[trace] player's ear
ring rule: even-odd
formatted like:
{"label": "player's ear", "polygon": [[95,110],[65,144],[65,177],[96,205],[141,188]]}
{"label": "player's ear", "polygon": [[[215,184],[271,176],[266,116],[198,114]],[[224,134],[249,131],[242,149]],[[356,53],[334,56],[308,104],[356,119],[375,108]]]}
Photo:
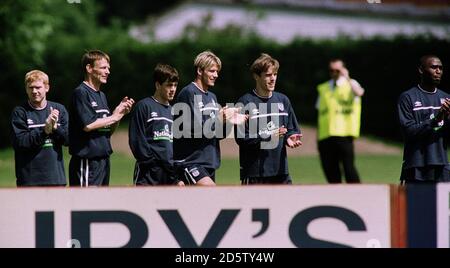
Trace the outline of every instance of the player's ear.
{"label": "player's ear", "polygon": [[87,64],[85,67],[85,68],[86,73],[90,73],[89,74],[92,72],[93,66],[91,64]]}
{"label": "player's ear", "polygon": [[204,71],[199,67],[197,67],[197,75],[200,76],[202,75],[202,71]]}
{"label": "player's ear", "polygon": [[418,69],[419,74],[422,75],[423,73],[423,69],[421,65],[419,65],[417,69]]}

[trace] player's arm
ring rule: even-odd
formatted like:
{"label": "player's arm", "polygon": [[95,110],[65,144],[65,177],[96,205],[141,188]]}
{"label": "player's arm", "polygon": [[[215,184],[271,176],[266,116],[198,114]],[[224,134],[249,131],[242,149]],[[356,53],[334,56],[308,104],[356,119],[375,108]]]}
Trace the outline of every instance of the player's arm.
{"label": "player's arm", "polygon": [[450,137],[450,98],[445,98],[445,102],[442,105],[436,117],[436,121],[440,121],[440,118],[443,123],[442,131],[444,132],[444,137]]}
{"label": "player's arm", "polygon": [[292,148],[296,148],[302,145],[301,136],[302,138],[302,136],[298,123],[295,113],[289,100],[287,98],[285,103],[288,111],[288,117],[287,130],[285,143],[288,147]]}
{"label": "player's arm", "polygon": [[413,113],[413,106],[409,96],[405,94],[402,94],[399,99],[398,104],[398,115],[401,128],[404,134],[406,139],[412,140],[424,137],[430,134],[433,130],[433,128],[437,127],[437,121],[433,119],[429,119],[419,123],[415,121]]}
{"label": "player's arm", "polygon": [[97,119],[93,122],[87,125],[82,129],[87,132],[88,132],[102,128],[109,127],[111,128],[111,133],[113,133],[114,132],[123,116],[127,114],[131,111],[132,105],[134,104],[134,100],[127,97],[124,97],[119,105],[114,110],[112,115],[104,118],[99,118]]}
{"label": "player's arm", "polygon": [[86,132],[90,132],[98,129],[107,127],[111,127],[111,129],[116,129],[117,125],[122,118],[124,114],[116,113],[111,114],[113,115],[103,118],[99,118],[97,119],[93,122],[85,126],[83,129]]}
{"label": "player's arm", "polygon": [[436,117],[436,121],[448,120],[450,115],[450,98],[446,98],[444,102],[442,104]]}
{"label": "player's arm", "polygon": [[51,136],[56,143],[61,144],[66,146],[69,144],[68,127],[68,115],[67,111],[64,106],[60,105],[58,112],[59,114],[57,120],[53,126],[53,128]]}
{"label": "player's arm", "polygon": [[154,159],[150,144],[148,143],[148,139],[145,130],[145,126],[147,119],[146,115],[150,114],[145,106],[141,103],[132,112],[129,124],[129,145],[132,152],[135,158],[139,161],[149,161]]}
{"label": "player's arm", "polygon": [[231,132],[233,128],[232,129],[233,124],[235,127],[239,125],[244,125],[245,123],[248,119],[248,115],[241,113],[242,108],[240,107],[233,107],[223,106],[219,111],[219,121],[222,125],[223,133],[222,132],[222,137],[219,139],[223,139],[227,137]]}
{"label": "player's arm", "polygon": [[11,116],[11,122],[12,126],[11,137],[14,148],[29,149],[33,148],[37,148],[43,145],[48,134],[44,132],[44,128],[38,127],[29,129],[27,123],[27,117],[25,112],[20,108],[15,108]]}

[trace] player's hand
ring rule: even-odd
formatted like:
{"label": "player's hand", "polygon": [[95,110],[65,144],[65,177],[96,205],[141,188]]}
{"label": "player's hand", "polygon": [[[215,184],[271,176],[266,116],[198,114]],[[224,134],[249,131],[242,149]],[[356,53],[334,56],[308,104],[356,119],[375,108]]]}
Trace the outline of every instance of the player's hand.
{"label": "player's hand", "polygon": [[290,148],[296,148],[302,145],[303,144],[301,140],[302,136],[302,134],[294,134],[290,136],[289,136],[287,140],[287,146]]}
{"label": "player's hand", "polygon": [[226,108],[224,111],[224,116],[226,121],[231,123],[235,125],[240,125],[245,123],[248,119],[248,115],[242,114],[240,112],[242,108]]}
{"label": "player's hand", "polygon": [[242,114],[240,113],[241,109],[242,108],[228,108],[228,106],[224,106],[219,112],[220,116],[219,118],[222,118],[221,122],[229,122],[235,125],[239,125],[244,124],[247,119],[248,121],[248,115]]}
{"label": "player's hand", "polygon": [[132,98],[128,98],[126,95],[122,100],[119,106],[122,106],[122,110],[121,108],[122,113],[127,114],[131,111],[131,109],[135,102]]}
{"label": "player's hand", "polygon": [[113,113],[114,114],[118,117],[118,119],[119,121],[122,117],[130,112],[132,107],[135,102],[132,98],[128,98],[126,95],[115,109]]}
{"label": "player's hand", "polygon": [[275,137],[279,138],[284,136],[287,132],[287,130],[284,126],[284,125],[282,126],[281,127],[277,129],[273,135],[275,135]]}
{"label": "player's hand", "polygon": [[443,120],[446,117],[450,116],[450,98],[446,98],[443,104],[442,104],[436,117],[436,120],[439,122]]}
{"label": "player's hand", "polygon": [[53,109],[53,107],[50,107],[50,113],[46,120],[46,125],[45,123],[44,129],[45,133],[49,134],[53,132],[53,130],[57,128],[57,124],[59,117],[59,112],[57,109]]}
{"label": "player's hand", "polygon": [[54,121],[53,125],[53,129],[57,129],[57,125],[58,125],[57,123],[59,119],[59,110],[55,109],[52,108],[54,107],[50,107],[52,118],[53,123]]}
{"label": "player's hand", "polygon": [[450,115],[450,98],[446,98],[444,103],[442,104],[441,108],[445,114],[446,115],[448,115],[446,116]]}
{"label": "player's hand", "polygon": [[444,103],[448,104],[446,106],[447,108],[446,109],[447,113],[446,114],[448,119],[450,120],[450,98],[446,98],[446,102]]}

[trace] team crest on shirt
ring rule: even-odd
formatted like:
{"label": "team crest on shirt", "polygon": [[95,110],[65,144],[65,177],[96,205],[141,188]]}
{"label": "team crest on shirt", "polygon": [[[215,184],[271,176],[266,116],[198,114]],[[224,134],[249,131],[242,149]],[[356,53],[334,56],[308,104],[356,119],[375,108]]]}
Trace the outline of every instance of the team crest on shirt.
{"label": "team crest on shirt", "polygon": [[92,107],[98,107],[98,104],[94,101],[92,101],[91,104]]}
{"label": "team crest on shirt", "polygon": [[279,111],[284,111],[284,104],[282,103],[277,103]]}
{"label": "team crest on shirt", "polygon": [[152,112],[151,115],[151,117],[156,117],[159,115],[155,112]]}
{"label": "team crest on shirt", "polygon": [[418,107],[422,106],[422,103],[419,101],[417,101],[414,103],[414,107]]}
{"label": "team crest on shirt", "polygon": [[27,119],[27,124],[29,125],[34,124],[34,121],[31,119]]}

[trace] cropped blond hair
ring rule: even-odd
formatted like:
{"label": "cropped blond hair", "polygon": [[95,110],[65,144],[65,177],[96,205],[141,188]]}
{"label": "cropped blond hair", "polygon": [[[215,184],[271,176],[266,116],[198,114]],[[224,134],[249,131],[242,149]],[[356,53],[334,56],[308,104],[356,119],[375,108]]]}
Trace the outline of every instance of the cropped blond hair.
{"label": "cropped blond hair", "polygon": [[25,81],[25,87],[34,82],[39,80],[42,81],[47,87],[49,84],[49,78],[47,74],[42,71],[38,70],[33,70],[26,73],[24,83]]}
{"label": "cropped blond hair", "polygon": [[204,51],[197,55],[197,56],[194,61],[195,72],[199,67],[202,71],[209,67],[215,64],[218,66],[219,71],[220,71],[222,66],[221,61],[214,53],[208,50]]}

